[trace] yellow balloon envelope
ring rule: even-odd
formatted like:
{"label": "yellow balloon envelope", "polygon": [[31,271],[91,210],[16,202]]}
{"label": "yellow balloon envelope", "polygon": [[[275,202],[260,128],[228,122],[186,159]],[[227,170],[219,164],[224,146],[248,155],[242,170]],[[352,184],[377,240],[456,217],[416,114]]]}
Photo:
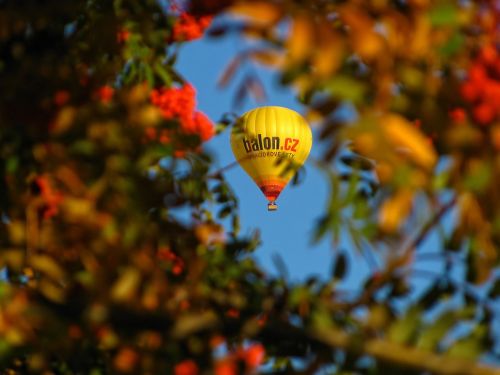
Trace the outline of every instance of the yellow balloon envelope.
{"label": "yellow balloon envelope", "polygon": [[305,119],[295,111],[286,108],[275,106],[267,106],[251,110],[242,115],[233,130],[231,136],[231,144],[232,150],[237,160],[245,171],[254,181],[269,201],[268,210],[277,210],[275,201],[289,181],[306,160],[312,146],[312,132]]}

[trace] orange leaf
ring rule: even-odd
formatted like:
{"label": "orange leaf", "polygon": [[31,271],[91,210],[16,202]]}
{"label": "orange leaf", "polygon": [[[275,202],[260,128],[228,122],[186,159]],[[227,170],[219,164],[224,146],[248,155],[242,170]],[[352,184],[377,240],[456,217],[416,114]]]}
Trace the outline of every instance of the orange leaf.
{"label": "orange leaf", "polygon": [[223,243],[225,239],[224,238],[224,229],[220,225],[214,224],[207,223],[199,225],[195,229],[195,233],[200,242],[206,245],[214,243]]}
{"label": "orange leaf", "polygon": [[278,21],[281,17],[282,13],[280,8],[275,5],[268,2],[262,1],[249,1],[247,2],[241,2],[236,4],[231,7],[229,11],[236,14],[242,16],[247,17],[254,23],[258,24],[269,25],[274,23]]}
{"label": "orange leaf", "polygon": [[340,66],[343,53],[343,48],[342,39],[337,36],[332,30],[329,24],[324,23],[317,30],[319,44],[313,59],[312,64],[314,68],[314,74],[321,78],[329,78],[338,68]]}
{"label": "orange leaf", "polygon": [[292,63],[301,62],[310,54],[312,49],[314,36],[313,34],[314,30],[310,20],[305,16],[296,16],[293,20],[289,37],[286,43],[286,46],[289,52],[289,56]]}

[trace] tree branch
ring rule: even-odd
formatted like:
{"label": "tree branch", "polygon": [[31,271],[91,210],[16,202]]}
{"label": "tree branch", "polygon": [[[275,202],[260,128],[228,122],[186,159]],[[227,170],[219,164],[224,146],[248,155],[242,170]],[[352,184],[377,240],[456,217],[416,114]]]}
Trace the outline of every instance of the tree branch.
{"label": "tree branch", "polygon": [[450,200],[450,201],[439,208],[439,209],[419,231],[415,237],[409,242],[399,254],[399,255],[389,260],[383,272],[379,274],[379,277],[366,289],[363,292],[357,300],[350,305],[351,309],[358,306],[362,305],[368,301],[376,290],[390,279],[396,269],[407,263],[409,258],[414,250],[416,248],[421,244],[436,224],[438,224],[441,219],[456,203],[456,197]]}
{"label": "tree branch", "polygon": [[500,375],[500,369],[491,368],[474,362],[459,358],[442,355],[412,347],[409,347],[382,339],[377,338],[367,339],[363,339],[355,338],[338,329],[321,327],[321,329],[315,329],[310,332],[310,336],[318,341],[331,347],[338,348],[357,355],[369,355],[380,361],[391,363],[403,367],[435,374],[452,375]]}
{"label": "tree branch", "polygon": [[440,207],[440,208],[435,214],[420,230],[417,235],[406,247],[404,251],[405,252],[411,251],[415,248],[419,246],[425,239],[429,233],[439,222],[442,218],[456,203],[457,198],[455,196],[447,203]]}

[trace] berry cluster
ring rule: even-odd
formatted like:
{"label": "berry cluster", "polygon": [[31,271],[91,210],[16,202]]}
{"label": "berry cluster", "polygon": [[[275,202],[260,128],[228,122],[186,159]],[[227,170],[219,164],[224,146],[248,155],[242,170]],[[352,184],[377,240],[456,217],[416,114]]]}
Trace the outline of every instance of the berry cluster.
{"label": "berry cluster", "polygon": [[[472,105],[472,117],[480,125],[488,125],[500,116],[500,106],[497,105],[500,101],[500,56],[495,46],[489,45],[482,48],[478,56],[473,62],[468,71],[467,80],[462,84],[460,89],[462,98]],[[454,111],[455,118],[460,119],[463,115],[458,111]]]}
{"label": "berry cluster", "polygon": [[35,187],[43,202],[41,209],[41,215],[44,219],[48,219],[56,215],[59,211],[59,206],[63,199],[63,195],[59,192],[54,190],[50,183],[48,178],[44,176],[40,176],[35,179]]}
{"label": "berry cluster", "polygon": [[202,37],[204,32],[210,25],[212,20],[212,16],[205,16],[197,17],[185,12],[182,12],[177,19],[177,20],[173,27],[172,33],[172,37],[173,41],[181,42],[186,41],[190,41]]}
{"label": "berry cluster", "polygon": [[[238,368],[238,362],[242,363],[248,371],[250,373],[254,372],[263,362],[265,355],[265,348],[260,344],[254,344],[246,348],[239,348],[236,352],[229,355],[216,362],[214,374],[219,375],[236,375],[239,373]],[[188,359],[177,364],[174,369],[174,375],[198,375],[200,371],[196,363],[192,360]]]}
{"label": "berry cluster", "polygon": [[181,274],[184,270],[185,266],[183,259],[177,255],[168,248],[167,247],[163,247],[158,250],[157,255],[157,259],[166,263],[170,264],[172,274],[177,276]]}
{"label": "berry cluster", "polygon": [[[215,133],[214,125],[208,117],[204,113],[195,110],[196,104],[195,96],[196,94],[195,90],[190,84],[186,84],[179,88],[162,88],[152,90],[150,98],[153,105],[157,106],[161,111],[165,119],[175,119],[179,121],[181,132],[185,134],[197,134],[202,141],[206,141],[213,137]],[[168,134],[162,134],[164,137],[164,143],[169,142]]]}

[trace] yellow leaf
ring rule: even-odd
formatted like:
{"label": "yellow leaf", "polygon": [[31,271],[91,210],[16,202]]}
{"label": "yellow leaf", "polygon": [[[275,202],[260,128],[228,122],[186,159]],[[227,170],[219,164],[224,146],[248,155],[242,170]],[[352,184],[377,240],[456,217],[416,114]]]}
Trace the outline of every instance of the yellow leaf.
{"label": "yellow leaf", "polygon": [[465,229],[471,231],[476,232],[481,230],[485,224],[483,214],[480,206],[473,194],[469,193],[463,193],[460,197],[458,204],[460,211],[460,217],[461,223]]}
{"label": "yellow leaf", "polygon": [[6,227],[8,228],[9,236],[11,242],[16,245],[20,245],[24,244],[26,237],[26,228],[25,223],[19,220],[15,220],[17,221],[13,221]]}
{"label": "yellow leaf", "polygon": [[224,231],[223,227],[217,224],[206,223],[200,225],[195,228],[195,233],[200,242],[206,245],[217,243],[224,243],[225,239]]}
{"label": "yellow leaf", "polygon": [[150,105],[141,107],[137,110],[132,112],[132,116],[131,120],[137,123],[142,126],[148,127],[157,126],[160,122],[162,118],[162,115],[160,111],[157,107]]}
{"label": "yellow leaf", "polygon": [[182,316],[177,319],[172,329],[172,336],[175,338],[183,338],[196,333],[200,331],[203,331],[213,327],[216,325],[218,320],[216,314],[209,310],[205,312],[194,314],[187,314]]}
{"label": "yellow leaf", "polygon": [[22,333],[19,329],[13,327],[9,329],[6,331],[4,338],[10,345],[17,346],[22,345],[25,339]]}
{"label": "yellow leaf", "polygon": [[0,259],[0,265],[3,267],[6,263],[10,267],[16,270],[22,269],[24,263],[25,257],[25,251],[22,249],[3,249],[1,258]]}
{"label": "yellow leaf", "polygon": [[255,24],[269,25],[278,21],[282,14],[281,9],[275,5],[271,3],[263,1],[249,1],[247,2],[241,2],[237,3],[230,8],[228,11],[248,18]]}
{"label": "yellow leaf", "polygon": [[92,216],[93,211],[93,202],[89,200],[85,199],[66,197],[63,202],[61,206],[67,216],[68,215],[72,220],[79,219],[87,219]]}
{"label": "yellow leaf", "polygon": [[312,50],[314,37],[313,33],[314,31],[310,20],[305,16],[296,16],[293,20],[289,37],[286,43],[286,46],[289,53],[290,62],[295,63],[300,62],[308,57]]}
{"label": "yellow leaf", "polygon": [[50,300],[55,302],[62,303],[64,300],[64,291],[62,287],[58,285],[55,284],[55,283],[45,279],[46,280],[41,280],[39,283],[38,288],[43,295]]}
{"label": "yellow leaf", "polygon": [[399,190],[396,194],[385,201],[380,209],[379,220],[379,224],[382,230],[390,233],[396,231],[400,225],[407,217],[410,212],[412,204],[413,194],[410,190],[405,189],[403,190]]}
{"label": "yellow leaf", "polygon": [[126,99],[128,105],[131,106],[139,105],[145,102],[149,99],[150,91],[150,89],[147,83],[143,83],[145,84],[139,84],[134,86],[128,93],[125,99]]}
{"label": "yellow leaf", "polygon": [[384,116],[381,120],[381,125],[383,128],[385,134],[394,147],[405,153],[407,152],[409,157],[417,164],[425,168],[429,169],[433,168],[437,160],[437,156],[433,148],[426,138],[411,124],[401,116],[391,114]]}
{"label": "yellow leaf", "polygon": [[124,302],[132,300],[136,294],[141,278],[139,271],[133,268],[127,268],[121,275],[118,279],[113,286],[111,290],[111,295],[112,299],[118,302]]}
{"label": "yellow leaf", "polygon": [[76,110],[71,107],[66,107],[61,110],[58,114],[51,130],[54,134],[58,134],[62,133],[68,129],[72,124],[75,119],[76,115]]}
{"label": "yellow leaf", "polygon": [[31,255],[28,260],[31,267],[36,271],[43,273],[48,276],[53,280],[60,281],[64,281],[65,277],[65,273],[55,260],[49,256],[45,255]]}

